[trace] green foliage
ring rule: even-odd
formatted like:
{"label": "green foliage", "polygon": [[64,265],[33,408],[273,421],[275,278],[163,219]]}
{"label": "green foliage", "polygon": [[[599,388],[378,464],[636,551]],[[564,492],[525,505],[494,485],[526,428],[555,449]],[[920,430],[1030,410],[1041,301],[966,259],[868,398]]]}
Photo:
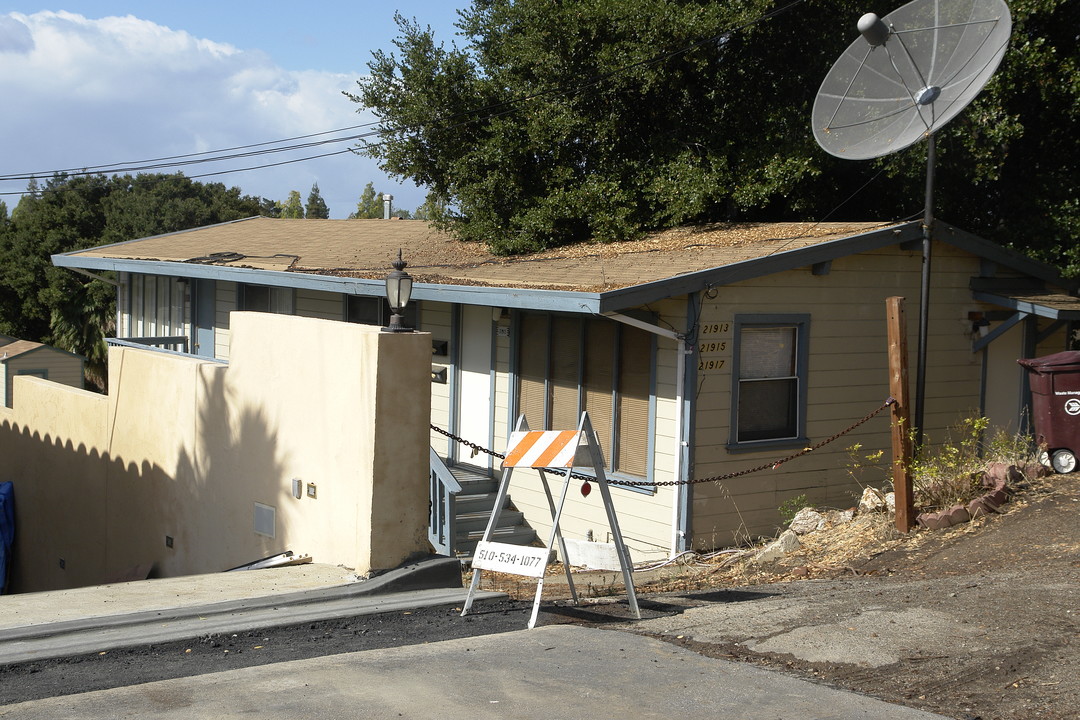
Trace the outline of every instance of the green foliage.
{"label": "green foliage", "polygon": [[[776,8],[764,0],[584,0],[566,4],[543,0],[474,0],[457,23],[463,45],[446,47],[429,30],[398,16],[397,52],[376,51],[353,99],[382,119],[382,134],[363,148],[387,172],[428,187],[444,204],[434,222],[463,238],[487,243],[497,253],[529,252],[575,241],[627,239],[646,229],[722,220],[885,219],[909,216],[922,208],[925,154],[917,149],[873,161],[853,162],[830,157],[814,143],[808,121],[814,94],[835,58],[856,37],[855,22],[867,8],[854,0],[804,3],[769,20],[732,31]],[[1080,112],[1080,82],[1075,37],[1077,3],[1066,0],[1011,0],[1016,32],[1000,71],[978,100],[940,133],[937,201],[939,217],[1080,272],[1080,203],[1076,197],[1080,149],[1071,136]],[[882,169],[883,174],[853,202],[844,202]]]}
{"label": "green foliage", "polygon": [[304,219],[304,208],[301,202],[301,197],[299,191],[293,190],[289,194],[287,200],[281,206],[279,217],[291,219]]}
{"label": "green foliage", "polygon": [[383,206],[382,194],[376,191],[372,182],[368,182],[365,186],[359,198],[356,211],[348,216],[353,219],[377,219],[382,218],[384,213]]}
{"label": "green foliage", "polygon": [[[921,446],[915,446],[909,470],[912,480],[916,508],[923,510],[937,510],[970,501],[984,492],[981,482],[982,474],[990,463],[1023,465],[1035,462],[1033,444],[1029,436],[991,427],[986,417],[966,417],[949,429],[943,442],[933,444],[927,436]],[[891,464],[885,456],[885,449],[867,453],[859,443],[848,448],[847,470],[860,486],[892,489]]]}
{"label": "green foliage", "polygon": [[330,216],[329,208],[320,194],[318,184],[314,183],[307,199],[304,209],[304,217],[311,219],[328,219]]}
{"label": "green foliage", "polygon": [[808,498],[804,493],[786,500],[779,506],[778,510],[785,526],[790,524],[799,511],[809,506],[809,502]]}
{"label": "green foliage", "polygon": [[43,185],[32,181],[8,220],[0,222],[0,332],[24,339],[45,342],[87,357],[88,379],[100,386],[104,381],[104,337],[111,332],[115,313],[115,290],[112,286],[51,265],[51,255],[257,215],[266,202],[219,183],[197,183],[178,173],[107,177],[103,175],[69,177],[58,173]]}

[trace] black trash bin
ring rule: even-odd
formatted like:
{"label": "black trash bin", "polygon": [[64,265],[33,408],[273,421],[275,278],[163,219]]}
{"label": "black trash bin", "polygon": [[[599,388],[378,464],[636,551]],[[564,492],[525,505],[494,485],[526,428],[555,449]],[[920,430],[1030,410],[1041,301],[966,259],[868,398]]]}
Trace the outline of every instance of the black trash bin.
{"label": "black trash bin", "polygon": [[1056,472],[1063,473],[1072,472],[1077,466],[1077,455],[1080,451],[1080,351],[1066,351],[1042,357],[1017,360],[1019,364],[1028,370],[1032,401],[1032,416],[1037,442],[1046,447],[1047,454],[1045,460]]}

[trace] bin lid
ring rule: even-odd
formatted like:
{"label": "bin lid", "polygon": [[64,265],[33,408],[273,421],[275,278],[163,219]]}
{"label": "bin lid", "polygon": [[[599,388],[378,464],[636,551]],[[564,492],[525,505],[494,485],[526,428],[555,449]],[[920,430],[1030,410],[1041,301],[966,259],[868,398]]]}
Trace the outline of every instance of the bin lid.
{"label": "bin lid", "polygon": [[1080,372],[1080,351],[1066,351],[1036,358],[1017,359],[1018,363],[1033,373],[1042,374],[1051,374],[1063,372]]}

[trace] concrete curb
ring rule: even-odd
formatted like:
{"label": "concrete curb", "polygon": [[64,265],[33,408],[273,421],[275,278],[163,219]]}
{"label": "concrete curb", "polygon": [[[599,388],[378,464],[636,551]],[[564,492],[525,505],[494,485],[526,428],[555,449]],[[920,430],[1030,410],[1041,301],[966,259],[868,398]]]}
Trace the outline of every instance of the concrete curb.
{"label": "concrete curb", "polygon": [[172,622],[267,609],[318,603],[334,600],[429,590],[462,588],[460,561],[454,558],[431,556],[408,564],[367,580],[323,589],[298,591],[170,609],[88,617],[83,619],[10,628],[0,630],[0,643],[6,643],[88,631],[154,623]]}

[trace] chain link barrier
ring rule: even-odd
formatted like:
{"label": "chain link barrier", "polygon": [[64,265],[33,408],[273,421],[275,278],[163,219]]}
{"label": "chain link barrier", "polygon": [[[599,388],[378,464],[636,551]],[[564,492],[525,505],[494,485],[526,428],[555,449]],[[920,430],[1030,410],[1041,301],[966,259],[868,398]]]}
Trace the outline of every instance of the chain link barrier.
{"label": "chain link barrier", "polygon": [[[888,397],[882,405],[841,431],[817,443],[778,460],[750,468],[710,477],[694,479],[650,482],[619,479],[610,481],[612,485],[643,487],[655,487],[698,484],[709,482],[720,482],[769,469],[778,469],[781,465],[818,449],[837,440],[870,420],[887,408],[896,403],[894,398]],[[484,453],[499,459],[505,459],[505,455],[484,447],[453,434],[432,424],[430,429],[471,449],[473,458],[477,453]],[[569,477],[587,482],[595,481],[595,477],[572,472]]]}

